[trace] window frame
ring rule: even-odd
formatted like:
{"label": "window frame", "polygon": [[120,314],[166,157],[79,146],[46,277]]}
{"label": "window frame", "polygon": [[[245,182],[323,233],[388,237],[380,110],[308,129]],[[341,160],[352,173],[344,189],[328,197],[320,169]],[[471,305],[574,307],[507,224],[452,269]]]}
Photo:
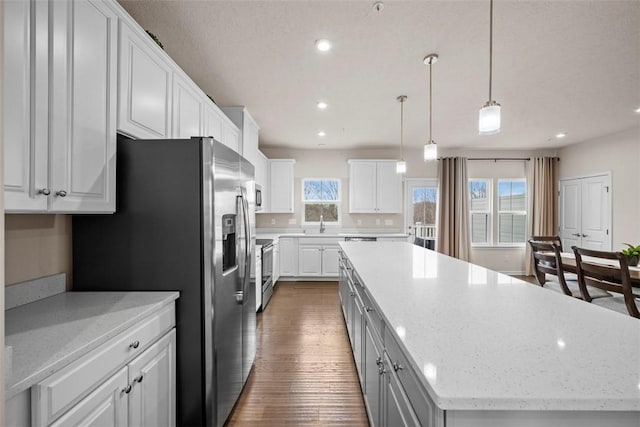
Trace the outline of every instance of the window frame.
{"label": "window frame", "polygon": [[[469,178],[467,183],[468,199],[469,231],[469,235],[471,247],[489,247],[493,246],[493,231],[494,227],[493,216],[493,178]],[[471,210],[471,194],[469,191],[469,183],[473,181],[485,181],[487,188],[488,210]],[[487,225],[487,242],[472,242],[473,228],[473,213],[480,214],[488,214]]]}
{"label": "window frame", "polygon": [[[305,214],[305,206],[308,204],[333,204],[337,205],[338,219],[337,221],[324,221],[324,225],[327,227],[338,227],[342,225],[342,182],[341,178],[333,177],[305,177],[301,179],[301,225],[305,226],[308,225],[319,225],[321,221],[306,221]],[[305,181],[336,181],[338,184],[338,199],[329,201],[323,200],[305,200]]]}
{"label": "window frame", "polygon": [[[525,192],[525,210],[500,210],[500,206],[499,193],[495,201],[495,225],[496,233],[494,246],[503,247],[525,247],[526,245],[527,226],[528,204],[528,187],[526,178],[496,178],[495,180],[497,184],[496,187],[499,191],[500,182],[521,182],[524,184]],[[524,216],[525,222],[525,240],[522,242],[500,242],[500,214],[507,214],[520,215]]]}

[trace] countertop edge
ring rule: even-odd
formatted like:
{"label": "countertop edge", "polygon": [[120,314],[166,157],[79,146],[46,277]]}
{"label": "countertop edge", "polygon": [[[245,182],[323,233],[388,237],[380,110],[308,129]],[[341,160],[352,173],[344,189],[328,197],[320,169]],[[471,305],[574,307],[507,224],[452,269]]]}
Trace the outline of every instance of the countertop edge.
{"label": "countertop edge", "polygon": [[137,323],[141,320],[160,310],[164,307],[172,303],[179,298],[179,291],[165,291],[170,294],[161,301],[151,305],[137,315],[125,320],[117,327],[79,348],[75,351],[49,365],[43,367],[25,378],[5,389],[5,400],[9,400],[17,395],[30,388],[35,384],[67,366]]}

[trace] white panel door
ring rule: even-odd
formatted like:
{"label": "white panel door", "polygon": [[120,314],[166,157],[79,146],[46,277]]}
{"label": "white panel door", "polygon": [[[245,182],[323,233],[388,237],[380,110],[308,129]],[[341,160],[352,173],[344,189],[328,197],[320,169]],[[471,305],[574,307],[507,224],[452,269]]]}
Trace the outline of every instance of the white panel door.
{"label": "white panel door", "polygon": [[173,94],[173,138],[190,138],[196,136],[201,136],[203,133],[202,122],[204,102],[201,96],[191,83],[186,80],[177,73],[174,73],[173,80],[174,89]]}
{"label": "white panel door", "polygon": [[55,427],[80,426],[111,427],[124,427],[128,426],[128,400],[126,390],[128,386],[127,381],[127,368],[125,366],[88,396],[68,411],[59,419],[50,426]]}
{"label": "white panel door", "polygon": [[44,2],[10,1],[4,3],[3,37],[5,41],[12,41],[4,44],[2,77],[4,85],[3,110],[4,127],[3,131],[4,151],[4,185],[5,211],[10,212],[33,211],[46,211],[49,199],[39,191],[48,192],[48,9],[48,4]]}
{"label": "white panel door", "polygon": [[51,195],[49,209],[53,212],[113,212],[115,207],[116,93],[117,15],[105,3],[98,1],[74,1],[70,2],[51,2],[52,27],[51,31],[52,45],[51,89],[50,134]]}
{"label": "white panel door", "polygon": [[350,180],[349,187],[349,213],[376,213],[377,209],[376,198],[377,194],[376,173],[376,162],[372,161],[355,161],[350,163],[349,170],[349,176]]}
{"label": "white panel door", "polygon": [[377,213],[402,213],[402,179],[403,175],[396,173],[396,162],[388,161],[386,162],[377,162],[377,193],[376,197],[377,203]]}
{"label": "white panel door", "polygon": [[213,104],[209,103],[205,101],[204,110],[204,115],[203,126],[204,124],[203,136],[212,137],[218,141],[222,142],[222,132],[223,120]]}
{"label": "white panel door", "polygon": [[599,175],[589,177],[560,181],[560,231],[564,251],[570,251],[572,246],[576,246],[596,250],[610,251],[612,246],[611,235],[611,210],[610,175]]}
{"label": "white panel door", "polygon": [[165,427],[174,426],[176,421],[176,408],[175,383],[176,379],[175,362],[176,343],[175,329],[174,328],[128,365],[129,379],[132,386],[129,396],[129,425],[134,426],[144,426]]}
{"label": "white panel door", "polygon": [[152,40],[144,39],[121,21],[120,26],[119,61],[119,103],[117,127],[119,131],[138,139],[165,139],[171,137],[172,69],[160,54],[159,47],[154,45]]}
{"label": "white panel door", "polygon": [[339,275],[339,263],[338,265],[339,247],[337,246],[323,246],[322,255],[322,270],[323,276],[336,277]]}
{"label": "white panel door", "polygon": [[570,252],[572,246],[581,246],[581,233],[582,229],[581,222],[581,186],[579,178],[571,180],[564,180],[560,182],[560,201],[559,205],[560,221],[560,235],[562,242],[563,249]]}
{"label": "white panel door", "polygon": [[315,245],[299,245],[298,267],[300,276],[322,276],[322,255],[321,246]]}

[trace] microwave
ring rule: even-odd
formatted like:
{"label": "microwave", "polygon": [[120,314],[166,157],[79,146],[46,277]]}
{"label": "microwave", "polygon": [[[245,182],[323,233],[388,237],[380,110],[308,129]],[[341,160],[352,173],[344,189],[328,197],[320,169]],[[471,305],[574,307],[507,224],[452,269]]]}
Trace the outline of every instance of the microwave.
{"label": "microwave", "polygon": [[260,185],[256,184],[255,189],[255,210],[258,211],[262,210],[262,188]]}

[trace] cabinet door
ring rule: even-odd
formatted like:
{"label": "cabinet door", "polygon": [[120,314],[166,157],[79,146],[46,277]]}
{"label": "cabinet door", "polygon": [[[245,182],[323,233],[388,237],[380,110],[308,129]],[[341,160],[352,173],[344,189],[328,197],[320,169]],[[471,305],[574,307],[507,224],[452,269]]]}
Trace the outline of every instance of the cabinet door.
{"label": "cabinet door", "polygon": [[402,175],[396,173],[396,163],[391,161],[377,162],[377,194],[376,198],[377,202],[377,213],[402,213]]}
{"label": "cabinet door", "polygon": [[239,153],[241,152],[240,135],[240,131],[232,123],[228,122],[224,122],[222,126],[223,129],[222,134],[222,138],[221,142],[228,147],[235,151]]}
{"label": "cabinet door", "polygon": [[385,353],[384,362],[385,375],[381,378],[384,389],[384,420],[381,424],[387,426],[410,427],[408,426],[417,427],[421,425],[404,390],[397,376],[393,365]]}
{"label": "cabinet door", "polygon": [[4,3],[3,37],[12,42],[4,44],[2,77],[4,82],[3,112],[4,128],[3,136],[4,146],[4,174],[5,208],[6,212],[43,211],[47,209],[47,197],[39,192],[48,188],[48,17],[48,4],[44,2],[12,1]]}
{"label": "cabinet door", "polygon": [[175,391],[176,387],[175,352],[175,329],[173,329],[130,363],[128,367],[129,378],[132,388],[129,394],[129,422],[131,426],[143,426],[166,427],[175,425],[176,419],[175,407],[176,403]]}
{"label": "cabinet door", "polygon": [[339,275],[338,257],[339,251],[339,246],[323,246],[322,257],[322,270],[323,276],[336,277]]}
{"label": "cabinet door", "polygon": [[269,187],[270,213],[294,213],[294,208],[293,203],[294,199],[293,194],[294,190],[293,173],[294,162],[290,160],[271,160],[269,167],[270,172],[269,175],[270,183]]}
{"label": "cabinet door", "polygon": [[51,44],[54,48],[51,54],[50,96],[53,107],[50,112],[50,144],[51,190],[49,210],[53,212],[115,212],[115,157],[116,143],[117,15],[106,3],[98,1],[73,1],[69,2],[51,2]]}
{"label": "cabinet door", "polygon": [[[363,357],[363,346],[364,314],[362,302],[358,295],[356,289],[356,293],[354,301],[353,338],[353,350],[356,367],[361,379],[361,385],[365,374],[363,370],[362,355]],[[357,287],[358,285],[353,286]]]}
{"label": "cabinet door", "polygon": [[173,131],[172,133],[174,138],[190,138],[195,136],[199,136],[203,135],[202,122],[204,102],[200,94],[191,82],[182,77],[179,73],[174,73],[173,80]]}
{"label": "cabinet door", "polygon": [[204,111],[204,115],[203,126],[204,124],[203,136],[212,137],[218,141],[222,141],[222,130],[223,120],[215,106],[211,103],[205,101]]}
{"label": "cabinet door", "polygon": [[296,276],[298,273],[298,260],[297,239],[291,238],[280,238],[280,276]]}
{"label": "cabinet door", "polygon": [[299,264],[299,276],[322,276],[322,255],[321,246],[315,245],[299,245],[299,252],[298,260]]}
{"label": "cabinet door", "polygon": [[145,34],[138,34],[121,21],[120,26],[119,61],[119,79],[118,83],[119,99],[118,121],[117,128],[123,133],[139,139],[166,139],[171,137],[172,68],[161,55],[160,48]]}
{"label": "cabinet door", "polygon": [[372,161],[355,161],[350,163],[349,172],[349,213],[377,213],[376,197],[377,193],[376,188],[376,162]]}
{"label": "cabinet door", "polygon": [[128,385],[127,382],[127,368],[123,367],[122,369],[76,405],[50,426],[57,427],[77,426],[124,427],[128,426],[128,402],[126,390]]}
{"label": "cabinet door", "polygon": [[381,397],[381,380],[382,360],[381,345],[366,321],[364,322],[363,351],[362,359],[363,367],[363,386],[364,398],[371,425],[396,426],[396,424],[389,424],[381,423],[380,418],[381,407],[380,403]]}
{"label": "cabinet door", "polygon": [[274,244],[273,255],[273,284],[275,285],[278,280],[280,276],[280,247],[279,242],[278,244]]}
{"label": "cabinet door", "polygon": [[245,114],[243,123],[242,148],[242,155],[255,166],[258,156],[259,132],[259,127],[249,116]]}

